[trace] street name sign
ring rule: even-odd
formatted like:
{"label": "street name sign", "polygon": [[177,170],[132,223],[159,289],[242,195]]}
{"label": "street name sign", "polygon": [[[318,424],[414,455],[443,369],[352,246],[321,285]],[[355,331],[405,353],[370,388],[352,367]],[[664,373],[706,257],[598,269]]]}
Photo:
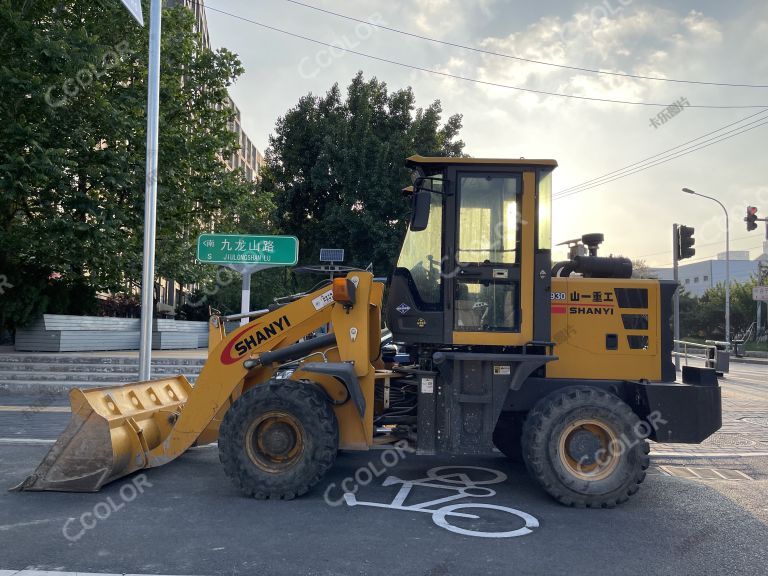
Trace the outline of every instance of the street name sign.
{"label": "street name sign", "polygon": [[141,2],[141,0],[121,0],[123,4],[128,10],[137,22],[143,27],[144,25]]}
{"label": "street name sign", "polygon": [[298,238],[291,236],[220,234],[203,234],[198,238],[197,257],[200,262],[205,263],[227,265],[268,266],[294,266],[298,261]]}
{"label": "street name sign", "polygon": [[752,290],[753,300],[758,301],[768,301],[768,286],[754,286]]}

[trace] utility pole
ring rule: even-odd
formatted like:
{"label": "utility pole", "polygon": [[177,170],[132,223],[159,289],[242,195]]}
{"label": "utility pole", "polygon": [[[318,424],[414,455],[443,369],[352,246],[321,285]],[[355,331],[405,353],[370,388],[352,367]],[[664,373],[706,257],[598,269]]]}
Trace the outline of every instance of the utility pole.
{"label": "utility pole", "polygon": [[675,367],[676,371],[680,371],[681,365],[679,353],[680,325],[679,295],[680,291],[678,267],[679,235],[678,224],[673,224],[673,276],[676,286],[673,302],[673,331],[675,358]]}
{"label": "utility pole", "polygon": [[151,379],[151,365],[154,297],[157,188],[158,172],[159,96],[162,0],[151,0],[150,19],[148,86],[147,111],[147,132],[146,155],[144,235],[141,320],[139,362],[139,380],[144,381]]}

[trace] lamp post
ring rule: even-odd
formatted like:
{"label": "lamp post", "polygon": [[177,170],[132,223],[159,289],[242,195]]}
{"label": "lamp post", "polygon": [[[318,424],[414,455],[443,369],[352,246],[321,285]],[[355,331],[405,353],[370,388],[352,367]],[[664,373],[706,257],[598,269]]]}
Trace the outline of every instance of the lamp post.
{"label": "lamp post", "polygon": [[725,215],[726,233],[726,268],[725,301],[725,339],[729,350],[731,341],[730,332],[730,260],[729,237],[729,222],[727,209],[720,201],[713,197],[707,196],[694,191],[688,188],[682,188],[683,192],[694,195],[714,201],[721,207]]}

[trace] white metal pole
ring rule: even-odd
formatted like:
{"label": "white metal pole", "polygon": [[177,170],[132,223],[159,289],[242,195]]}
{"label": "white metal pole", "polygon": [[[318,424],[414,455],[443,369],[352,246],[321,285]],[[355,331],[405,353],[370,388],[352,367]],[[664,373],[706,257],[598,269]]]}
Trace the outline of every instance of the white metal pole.
{"label": "white metal pole", "polygon": [[157,190],[157,177],[159,121],[159,95],[162,0],[151,0],[150,19],[147,118],[147,127],[144,234],[141,320],[139,364],[139,380],[144,381],[151,379],[151,362],[154,298],[154,282]]}
{"label": "white metal pole", "polygon": [[725,317],[727,349],[730,351],[731,345],[730,317],[730,287],[731,283],[730,270],[730,259],[729,236],[729,220],[727,210],[723,204],[717,201],[724,210],[726,222],[726,283],[725,292],[726,304]]}
{"label": "white metal pole", "polygon": [[[252,269],[248,267],[244,267],[242,273],[242,284],[241,307],[241,314],[246,314],[250,312],[250,293]],[[250,317],[243,317],[240,323],[242,327],[250,322]]]}

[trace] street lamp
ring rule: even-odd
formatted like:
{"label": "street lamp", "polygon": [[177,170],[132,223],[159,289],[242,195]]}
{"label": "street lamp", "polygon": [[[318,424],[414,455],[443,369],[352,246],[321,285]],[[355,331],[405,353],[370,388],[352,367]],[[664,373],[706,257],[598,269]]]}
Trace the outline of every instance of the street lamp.
{"label": "street lamp", "polygon": [[725,215],[726,231],[726,268],[725,301],[725,338],[730,350],[730,282],[730,261],[729,238],[729,225],[728,212],[726,208],[720,201],[715,198],[698,193],[688,188],[682,188],[683,192],[705,198],[714,201],[722,208]]}

